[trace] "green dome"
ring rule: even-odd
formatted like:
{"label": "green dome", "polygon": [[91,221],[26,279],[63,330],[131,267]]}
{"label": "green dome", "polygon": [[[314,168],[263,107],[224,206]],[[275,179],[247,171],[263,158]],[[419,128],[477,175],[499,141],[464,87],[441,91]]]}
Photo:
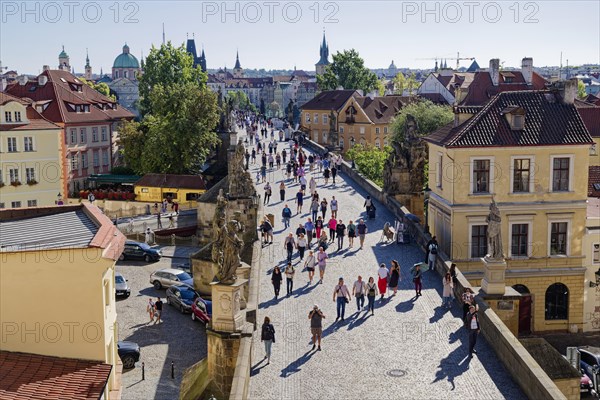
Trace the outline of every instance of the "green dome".
{"label": "green dome", "polygon": [[113,68],[135,68],[135,69],[139,68],[139,63],[136,57],[129,53],[129,48],[126,44],[123,48],[123,53],[117,56],[113,64]]}
{"label": "green dome", "polygon": [[61,53],[59,54],[59,58],[67,58],[69,57],[67,53],[65,52],[64,47],[63,45]]}

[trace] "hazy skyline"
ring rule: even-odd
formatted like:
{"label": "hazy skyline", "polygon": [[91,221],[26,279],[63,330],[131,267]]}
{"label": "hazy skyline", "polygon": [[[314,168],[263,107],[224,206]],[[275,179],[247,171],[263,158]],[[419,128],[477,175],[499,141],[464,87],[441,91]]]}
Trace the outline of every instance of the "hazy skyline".
{"label": "hazy skyline", "polygon": [[[319,46],[325,29],[331,56],[338,51],[355,47],[369,68],[386,68],[393,59],[397,67],[432,68],[435,62],[433,58],[447,59],[448,65],[454,67],[457,50],[464,57],[475,57],[481,67],[486,67],[490,58],[500,58],[504,65],[518,67],[523,57],[534,57],[534,66],[559,65],[561,50],[564,64],[600,63],[600,1],[586,1],[540,1],[536,2],[482,1],[448,2],[372,1],[305,2],[301,1],[215,2],[208,1],[68,2],[1,2],[0,57],[3,66],[21,73],[40,73],[44,64],[56,69],[63,44],[76,72],[83,72],[87,47],[94,73],[110,72],[114,60],[126,42],[135,56],[148,55],[152,44],[159,46],[162,42],[162,26],[164,22],[167,39],[178,45],[194,34],[198,51],[204,46],[208,68],[233,67],[238,49],[242,68],[289,69],[297,68],[312,71],[319,58]],[[467,67],[471,61],[465,60],[460,64]]]}

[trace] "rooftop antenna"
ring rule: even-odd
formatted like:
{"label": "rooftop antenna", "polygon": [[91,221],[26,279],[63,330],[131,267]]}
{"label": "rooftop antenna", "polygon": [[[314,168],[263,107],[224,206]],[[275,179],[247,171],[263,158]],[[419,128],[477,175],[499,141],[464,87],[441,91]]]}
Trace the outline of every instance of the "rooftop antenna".
{"label": "rooftop antenna", "polygon": [[162,42],[164,46],[165,44],[165,32],[164,21],[162,24]]}
{"label": "rooftop antenna", "polygon": [[560,57],[560,64],[559,69],[558,80],[560,80],[562,75],[562,56],[563,54],[561,50]]}

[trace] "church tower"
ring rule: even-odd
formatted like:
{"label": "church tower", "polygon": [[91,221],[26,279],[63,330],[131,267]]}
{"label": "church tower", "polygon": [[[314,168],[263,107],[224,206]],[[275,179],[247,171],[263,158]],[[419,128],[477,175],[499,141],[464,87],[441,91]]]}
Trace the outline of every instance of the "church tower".
{"label": "church tower", "polygon": [[86,56],[85,73],[84,75],[85,79],[90,80],[92,79],[92,68],[90,64],[89,55],[87,49],[86,50]]}
{"label": "church tower", "polygon": [[233,71],[233,77],[236,78],[244,78],[244,73],[242,68],[240,64],[239,57],[239,52],[236,51],[236,60],[235,65]]}
{"label": "church tower", "polygon": [[317,75],[321,75],[325,73],[325,69],[327,65],[329,65],[328,57],[329,55],[329,50],[328,45],[326,41],[325,34],[325,32],[323,32],[323,39],[322,43],[320,47],[320,57],[319,61],[315,64],[316,73]]}
{"label": "church tower", "polygon": [[207,67],[206,58],[203,46],[200,58],[200,65],[203,72],[207,72]]}
{"label": "church tower", "polygon": [[68,55],[65,51],[64,46],[63,44],[61,53],[59,55],[59,62],[58,69],[61,70],[67,71],[71,72],[70,60]]}

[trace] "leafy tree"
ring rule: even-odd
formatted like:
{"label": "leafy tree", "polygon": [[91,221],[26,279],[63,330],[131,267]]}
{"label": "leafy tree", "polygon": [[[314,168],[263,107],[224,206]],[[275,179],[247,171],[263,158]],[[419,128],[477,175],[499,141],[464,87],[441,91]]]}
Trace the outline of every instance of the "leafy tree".
{"label": "leafy tree", "polygon": [[383,174],[385,162],[392,149],[390,146],[386,146],[382,149],[369,145],[356,144],[346,152],[346,157],[351,160],[354,160],[356,166],[359,172],[369,179],[376,183],[378,186],[383,187]]}
{"label": "leafy tree", "polygon": [[251,102],[246,93],[242,91],[237,90],[229,92],[226,96],[226,100],[232,99],[234,109],[237,110],[256,112],[257,111],[255,105]]}
{"label": "leafy tree", "polygon": [[402,142],[406,134],[407,122],[408,116],[413,117],[417,124],[417,131],[414,133],[419,137],[427,135],[452,121],[454,117],[451,106],[437,105],[428,100],[422,100],[416,102],[410,103],[402,108],[398,114],[394,118],[392,122],[391,127],[395,140]]}
{"label": "leafy tree", "polygon": [[145,61],[144,72],[139,79],[140,109],[142,116],[153,112],[152,105],[150,101],[150,95],[156,87],[161,86],[166,87],[194,82],[201,86],[205,86],[207,79],[207,75],[198,67],[194,68],[193,63],[193,57],[188,53],[183,45],[179,47],[174,47],[170,41],[157,48],[153,46]]}
{"label": "leafy tree", "polygon": [[376,74],[364,66],[364,62],[355,49],[350,49],[333,55],[333,62],[325,68],[325,74],[317,76],[317,82],[320,89],[327,90],[334,90],[341,86],[345,89],[361,90],[366,94],[378,88],[378,80]]}
{"label": "leafy tree", "polygon": [[106,83],[102,82],[97,84],[93,82],[89,81],[84,78],[79,78],[81,81],[93,89],[106,96],[115,101],[116,101],[116,98],[113,93],[112,95],[110,89]]}
{"label": "leafy tree", "polygon": [[410,76],[406,77],[401,71],[393,78],[394,88],[394,93],[399,95],[403,95],[404,91],[407,90],[409,95],[412,95],[415,89],[417,88],[418,84],[414,71]]}
{"label": "leafy tree", "polygon": [[577,95],[578,98],[581,99],[585,98],[587,96],[586,89],[585,85],[582,80],[578,80]]}

